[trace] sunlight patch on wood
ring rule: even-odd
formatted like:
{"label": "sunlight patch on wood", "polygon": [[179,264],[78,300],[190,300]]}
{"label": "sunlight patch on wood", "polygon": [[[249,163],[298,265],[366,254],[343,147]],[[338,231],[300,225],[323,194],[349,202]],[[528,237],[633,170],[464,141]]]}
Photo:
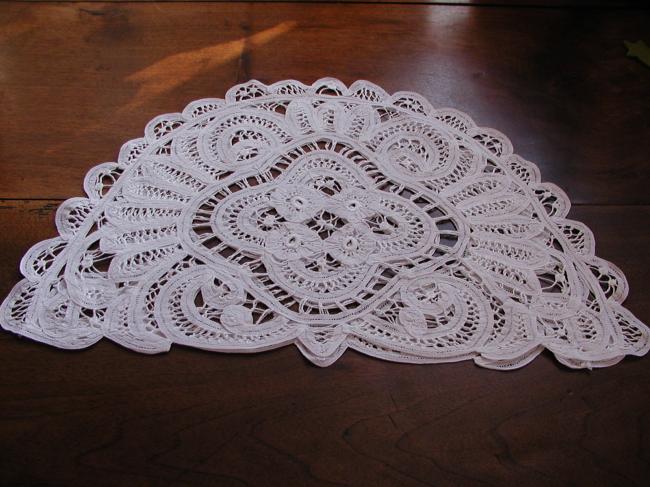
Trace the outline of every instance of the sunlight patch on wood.
{"label": "sunlight patch on wood", "polygon": [[121,108],[121,112],[128,111],[145,104],[155,98],[178,87],[204,71],[208,71],[239,57],[246,50],[269,43],[279,36],[287,33],[295,27],[296,22],[286,21],[275,26],[247,37],[194,50],[173,54],[143,69],[128,76],[125,81],[137,83],[140,87],[130,102]]}

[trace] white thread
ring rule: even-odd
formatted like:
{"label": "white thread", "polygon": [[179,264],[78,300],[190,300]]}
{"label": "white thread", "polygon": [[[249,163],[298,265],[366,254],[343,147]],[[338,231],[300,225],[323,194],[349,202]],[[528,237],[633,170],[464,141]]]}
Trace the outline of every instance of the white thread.
{"label": "white thread", "polygon": [[56,222],[60,236],[34,245],[20,263],[24,279],[15,286],[0,308],[2,328],[62,348],[84,348],[105,336],[133,350],[149,354],[168,350],[173,342],[223,352],[255,352],[295,343],[306,357],[322,367],[332,363],[349,347],[381,359],[428,364],[473,358],[480,366],[501,369],[522,367],[546,347],[565,365],[576,368],[610,366],[626,355],[644,355],[650,346],[648,329],[621,305],[629,288],[619,268],[594,256],[594,237],[585,225],[566,219],[570,202],[554,184],[542,183],[537,166],[513,154],[510,140],[495,130],[477,127],[469,116],[452,109],[434,109],[422,96],[404,91],[390,96],[371,82],[359,81],[348,87],[330,77],[307,86],[294,80],[267,85],[254,81],[233,87],[224,100],[210,99],[194,101],[180,114],[161,115],[148,124],[144,137],[124,144],[117,163],[104,163],[90,170],[84,181],[87,198],[70,198],[57,210]]}

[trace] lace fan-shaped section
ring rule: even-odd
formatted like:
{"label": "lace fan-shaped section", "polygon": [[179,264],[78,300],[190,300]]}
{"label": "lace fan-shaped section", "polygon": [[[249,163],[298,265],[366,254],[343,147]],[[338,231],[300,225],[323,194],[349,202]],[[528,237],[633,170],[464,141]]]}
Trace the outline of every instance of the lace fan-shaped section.
{"label": "lace fan-shaped section", "polygon": [[90,171],[83,182],[87,197],[69,199],[56,211],[57,236],[31,248],[20,263],[24,277],[1,305],[0,322],[5,329],[62,348],[84,348],[105,337],[141,353],[163,353],[174,343],[223,352],[256,352],[294,343],[309,360],[323,367],[332,363],[349,347],[378,358],[403,362],[430,363],[472,359],[481,366],[502,369],[522,367],[546,347],[566,366],[576,368],[609,366],[629,355],[644,355],[650,347],[648,329],[621,305],[629,290],[620,269],[594,255],[594,236],[583,224],[567,219],[569,199],[557,186],[542,182],[536,166],[514,154],[509,140],[496,130],[477,127],[470,117],[453,109],[434,109],[424,97],[407,91],[390,95],[372,83],[360,80],[349,87],[330,77],[308,86],[293,80],[268,85],[255,81],[233,87],[224,98],[193,101],[182,113],[158,116],[146,126],[145,137],[124,144],[117,162],[101,164]]}

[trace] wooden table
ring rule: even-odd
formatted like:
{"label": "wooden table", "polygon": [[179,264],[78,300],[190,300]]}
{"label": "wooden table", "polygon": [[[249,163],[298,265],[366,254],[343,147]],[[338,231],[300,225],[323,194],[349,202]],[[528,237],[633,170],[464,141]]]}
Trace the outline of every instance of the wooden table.
{"label": "wooden table", "polygon": [[[452,106],[470,113],[479,124],[497,128],[511,137],[517,153],[539,165],[544,178],[563,187],[575,203],[569,217],[586,222],[596,234],[598,255],[618,264],[627,275],[632,289],[626,306],[641,319],[650,323],[650,69],[625,55],[623,40],[649,39],[650,12],[606,1],[585,5],[567,1],[494,2],[479,5],[350,3],[0,3],[0,269],[2,298],[19,278],[18,260],[33,243],[55,235],[53,212],[62,199],[81,194],[83,174],[94,164],[115,159],[122,141],[139,136],[146,122],[157,114],[178,111],[193,99],[222,96],[231,85],[254,77],[266,83],[292,77],[310,83],[322,76],[336,76],[348,84],[358,78],[370,79],[390,91],[409,90],[424,94],[435,106]],[[334,365],[323,370],[309,364],[294,347],[249,356],[206,353],[177,346],[168,354],[146,358],[105,340],[82,352],[64,352],[1,332],[0,337],[0,484],[77,485],[403,485],[647,485],[650,474],[650,358],[627,359],[615,367],[591,372],[567,370],[546,353],[519,372],[498,372],[481,369],[469,362],[429,366],[397,365],[348,352]]]}

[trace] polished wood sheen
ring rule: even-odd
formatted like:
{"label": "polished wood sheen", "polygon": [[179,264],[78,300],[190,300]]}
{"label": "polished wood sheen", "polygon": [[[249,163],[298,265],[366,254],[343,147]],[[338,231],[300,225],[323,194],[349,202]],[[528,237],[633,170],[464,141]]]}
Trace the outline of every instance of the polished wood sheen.
{"label": "polished wood sheen", "polygon": [[[63,198],[80,195],[83,176],[92,165],[114,159],[123,141],[140,136],[146,121],[161,113],[178,111],[192,99],[222,96],[231,85],[254,78],[268,83],[291,77],[309,83],[323,76],[336,76],[348,83],[363,77],[391,91],[410,90],[424,94],[436,106],[451,106],[470,113],[478,123],[501,130],[512,139],[516,152],[540,165],[543,178],[564,188],[575,204],[569,216],[588,224],[596,234],[597,254],[619,265],[630,280],[629,310],[650,323],[650,190],[650,69],[625,55],[623,40],[649,39],[649,12],[623,3],[542,1],[486,2],[489,6],[452,5],[328,3],[22,3],[0,2],[0,289],[3,297],[20,278],[18,260],[33,243],[56,235],[52,215]],[[626,359],[614,368],[571,372],[545,353],[521,371],[497,372],[478,368],[470,362],[424,366],[393,364],[350,352],[326,370],[310,365],[293,346],[257,355],[226,355],[174,346],[170,353],[152,357],[133,353],[105,340],[85,351],[65,352],[0,332],[0,485],[225,485],[474,486],[647,485],[650,474],[650,358]]]}
{"label": "polished wood sheen", "polygon": [[[641,9],[648,8],[643,1],[633,0],[261,0],[256,3],[341,3],[374,4],[423,4],[447,6],[466,5],[489,7],[559,8],[582,8],[589,7],[612,8],[636,8]],[[192,3],[194,0],[135,0],[141,2],[184,3]],[[253,0],[205,0],[214,3],[249,3]],[[80,0],[73,0],[67,3],[106,3],[99,0],[91,0],[87,2]],[[133,0],[109,0],[113,3],[129,3]],[[12,0],[23,2],[40,2],[49,0]]]}

